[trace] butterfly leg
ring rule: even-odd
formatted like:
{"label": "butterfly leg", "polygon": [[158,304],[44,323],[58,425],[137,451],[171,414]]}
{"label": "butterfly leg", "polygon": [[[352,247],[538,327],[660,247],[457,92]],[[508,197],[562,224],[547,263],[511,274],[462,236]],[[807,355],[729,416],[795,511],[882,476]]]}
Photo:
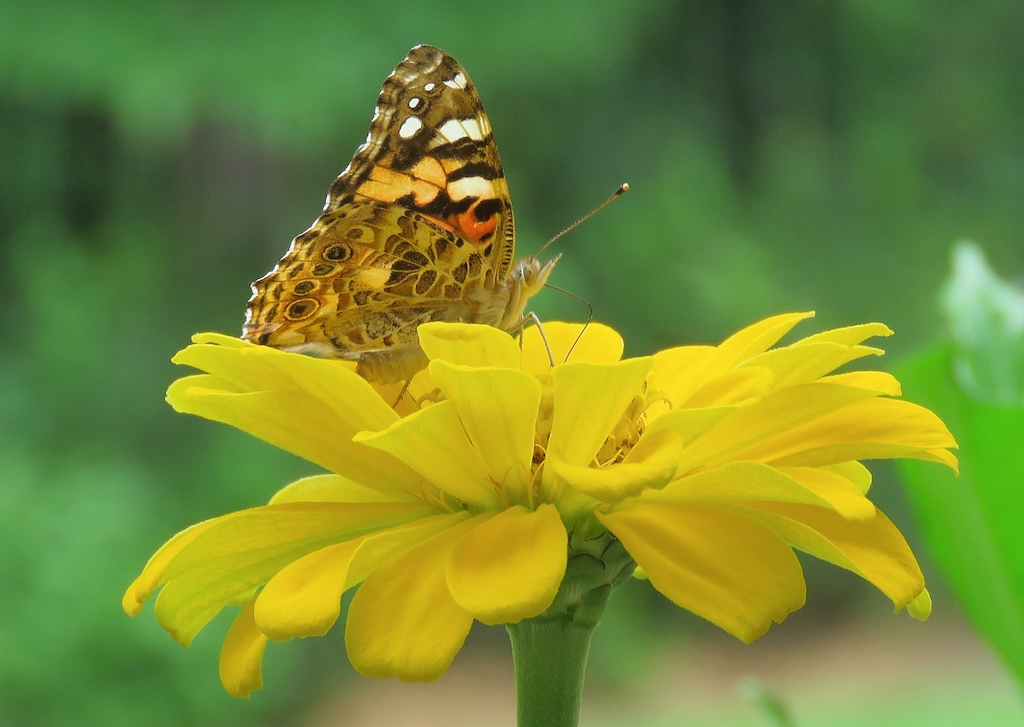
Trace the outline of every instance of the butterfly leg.
{"label": "butterfly leg", "polygon": [[399,393],[391,407],[393,410],[396,409],[408,392],[411,381],[411,377],[405,380]]}
{"label": "butterfly leg", "polygon": [[522,347],[522,335],[523,329],[527,323],[531,321],[535,324],[548,357],[550,366],[554,367],[555,363],[553,351],[547,338],[541,321],[535,312],[529,312],[523,316],[522,320],[513,328],[520,330],[520,344]]}
{"label": "butterfly leg", "polygon": [[[553,351],[545,333],[543,325],[536,313],[531,312],[523,316],[522,320],[511,330],[518,330],[520,335],[520,347],[522,350],[523,342],[523,329],[528,322],[532,321],[536,326],[542,342],[544,346],[551,366],[556,366]],[[591,314],[581,328],[574,341],[567,351],[563,363],[567,363],[573,351],[579,343],[585,333],[593,318],[591,308]]]}

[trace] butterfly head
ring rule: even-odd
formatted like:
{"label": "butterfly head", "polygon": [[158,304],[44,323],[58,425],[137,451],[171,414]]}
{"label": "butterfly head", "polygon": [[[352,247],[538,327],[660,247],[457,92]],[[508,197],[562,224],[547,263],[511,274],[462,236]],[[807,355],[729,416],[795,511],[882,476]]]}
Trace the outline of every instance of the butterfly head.
{"label": "butterfly head", "polygon": [[512,276],[519,285],[523,302],[537,293],[546,283],[555,265],[561,257],[561,253],[542,264],[535,256],[526,257],[517,264],[512,272]]}
{"label": "butterfly head", "polygon": [[519,261],[510,272],[509,296],[504,315],[498,326],[504,329],[508,330],[520,324],[527,301],[545,285],[555,265],[561,257],[560,253],[543,264],[534,256],[529,256]]}

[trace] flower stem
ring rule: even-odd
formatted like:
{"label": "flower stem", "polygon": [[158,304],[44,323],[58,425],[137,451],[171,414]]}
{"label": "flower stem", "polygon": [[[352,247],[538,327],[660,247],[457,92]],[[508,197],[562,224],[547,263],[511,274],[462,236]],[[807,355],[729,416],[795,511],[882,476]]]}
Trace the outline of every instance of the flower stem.
{"label": "flower stem", "polygon": [[565,574],[558,592],[549,608],[539,616],[505,625],[511,640],[517,690],[517,727],[577,727],[578,723],[586,663],[592,634],[602,615],[612,589],[632,574],[635,564],[621,543],[606,531],[590,538],[581,533],[586,528],[580,527],[571,539]]}
{"label": "flower stem", "polygon": [[593,626],[577,624],[565,619],[545,619],[540,617],[506,625],[511,640],[517,691],[517,727],[576,727],[578,723],[585,669]]}

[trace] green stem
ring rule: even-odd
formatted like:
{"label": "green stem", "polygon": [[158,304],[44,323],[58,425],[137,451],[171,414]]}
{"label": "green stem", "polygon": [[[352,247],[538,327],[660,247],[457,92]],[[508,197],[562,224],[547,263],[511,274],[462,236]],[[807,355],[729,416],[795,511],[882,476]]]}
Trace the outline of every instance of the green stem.
{"label": "green stem", "polygon": [[592,634],[602,615],[612,589],[632,574],[635,564],[622,545],[606,531],[587,538],[581,525],[571,536],[565,574],[558,592],[549,608],[539,616],[506,625],[511,640],[517,691],[517,727],[574,727],[578,725],[585,669]]}
{"label": "green stem", "polygon": [[549,619],[537,618],[506,625],[511,640],[517,691],[517,727],[576,727],[578,723],[585,669],[593,627],[576,624],[564,619]]}

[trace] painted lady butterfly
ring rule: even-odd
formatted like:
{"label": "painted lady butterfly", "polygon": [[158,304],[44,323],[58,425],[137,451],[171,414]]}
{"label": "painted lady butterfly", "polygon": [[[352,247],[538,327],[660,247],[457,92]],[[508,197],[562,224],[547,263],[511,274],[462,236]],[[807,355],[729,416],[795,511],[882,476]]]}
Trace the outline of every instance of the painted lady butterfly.
{"label": "painted lady butterfly", "polygon": [[295,238],[285,256],[269,273],[254,283],[242,335],[246,340],[279,348],[358,361],[357,371],[370,381],[389,383],[406,380],[427,363],[417,339],[417,325],[430,321],[475,322],[512,330],[521,324],[526,301],[544,285],[558,257],[542,265],[532,256],[513,264],[515,241],[511,201],[490,124],[472,82],[458,61],[435,47],[415,46],[384,83],[366,141],[330,188],[323,212],[308,230]]}

